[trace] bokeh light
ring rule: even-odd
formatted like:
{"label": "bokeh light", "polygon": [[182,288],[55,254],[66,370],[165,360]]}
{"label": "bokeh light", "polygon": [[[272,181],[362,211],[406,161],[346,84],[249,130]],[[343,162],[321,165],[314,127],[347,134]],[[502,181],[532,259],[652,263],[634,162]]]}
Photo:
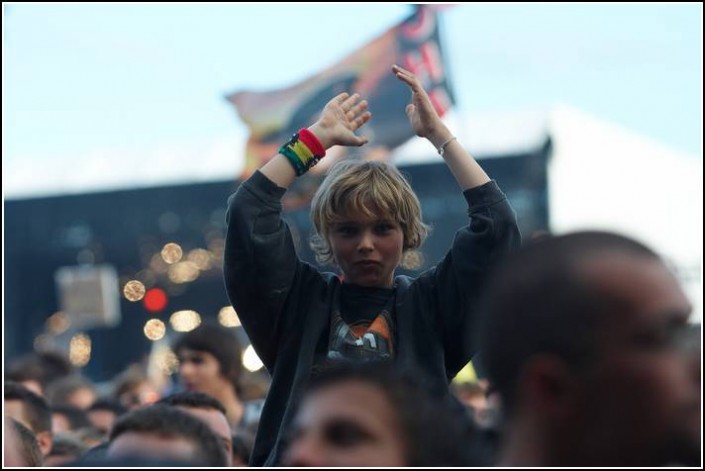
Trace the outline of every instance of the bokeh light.
{"label": "bokeh light", "polygon": [[247,370],[252,372],[257,371],[263,367],[263,363],[262,362],[256,353],[251,344],[245,350],[242,356],[242,361],[243,365]]}
{"label": "bokeh light", "polygon": [[49,332],[54,335],[58,335],[63,333],[68,330],[71,324],[70,320],[66,314],[60,311],[55,313],[46,320],[46,327]]}
{"label": "bokeh light", "polygon": [[198,327],[201,323],[201,316],[196,311],[190,310],[181,310],[173,313],[170,318],[170,323],[173,329],[178,332],[188,332]]}
{"label": "bokeh light", "polygon": [[161,256],[164,261],[168,264],[172,264],[176,263],[180,261],[183,255],[183,251],[180,245],[172,242],[165,244],[161,251]]}
{"label": "bokeh light", "polygon": [[140,300],[144,297],[146,290],[144,285],[141,281],[135,280],[129,280],[125,285],[123,289],[123,293],[126,299],[130,301],[135,302]]}
{"label": "bokeh light", "polygon": [[220,324],[226,327],[237,327],[241,325],[239,318],[236,312],[232,306],[226,306],[221,308],[218,315],[218,320]]}
{"label": "bokeh light", "polygon": [[150,312],[157,312],[161,311],[165,308],[168,303],[168,298],[166,294],[162,289],[156,288],[152,288],[146,292],[143,302],[146,309]]}
{"label": "bokeh light", "polygon": [[91,341],[89,336],[83,333],[78,333],[72,337],[69,343],[69,361],[75,366],[82,367],[89,363],[91,355]]}
{"label": "bokeh light", "polygon": [[150,340],[155,341],[159,340],[165,336],[166,330],[166,326],[163,321],[154,318],[148,320],[145,324],[143,330],[146,337]]}

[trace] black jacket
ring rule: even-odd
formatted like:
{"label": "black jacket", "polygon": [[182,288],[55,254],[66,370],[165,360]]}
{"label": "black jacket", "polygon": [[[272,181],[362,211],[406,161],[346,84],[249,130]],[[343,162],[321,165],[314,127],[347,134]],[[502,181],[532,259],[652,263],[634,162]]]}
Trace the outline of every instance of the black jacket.
{"label": "black jacket", "polygon": [[[335,293],[342,286],[336,274],[322,272],[297,257],[289,228],[281,218],[281,199],[286,190],[279,187],[258,171],[240,186],[229,199],[228,220],[224,270],[226,287],[230,299],[257,353],[272,376],[272,384],[263,410],[250,465],[276,465],[280,460],[282,432],[291,420],[302,383],[308,379],[312,370],[327,354],[331,309]],[[459,230],[450,250],[441,262],[415,279],[405,276],[395,277],[396,363],[403,369],[412,372],[434,391],[447,390],[448,383],[476,352],[470,329],[474,319],[472,307],[488,269],[500,257],[521,243],[514,212],[495,182],[491,182],[463,193],[469,205],[470,224]]]}

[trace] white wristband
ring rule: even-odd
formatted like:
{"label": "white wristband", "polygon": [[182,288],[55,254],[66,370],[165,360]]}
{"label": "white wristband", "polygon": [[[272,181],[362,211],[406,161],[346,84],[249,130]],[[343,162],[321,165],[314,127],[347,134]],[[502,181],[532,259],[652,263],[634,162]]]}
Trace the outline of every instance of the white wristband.
{"label": "white wristband", "polygon": [[438,151],[439,155],[443,156],[445,152],[445,149],[449,143],[453,142],[452,141],[457,139],[458,138],[454,136],[445,141],[439,148]]}

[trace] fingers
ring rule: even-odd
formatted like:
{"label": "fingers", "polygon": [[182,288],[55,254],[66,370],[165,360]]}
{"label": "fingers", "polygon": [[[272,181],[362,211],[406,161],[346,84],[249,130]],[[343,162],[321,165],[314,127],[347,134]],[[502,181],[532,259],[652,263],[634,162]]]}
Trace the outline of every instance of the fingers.
{"label": "fingers", "polygon": [[341,108],[345,113],[345,117],[350,124],[352,125],[353,129],[358,129],[371,119],[371,113],[367,110],[368,106],[368,102],[364,100],[357,102],[361,98],[359,94],[354,94],[341,103]]}
{"label": "fingers", "polygon": [[395,64],[392,68],[394,74],[402,81],[407,84],[411,87],[413,91],[421,91],[422,89],[421,85],[417,78],[414,74],[407,70]]}
{"label": "fingers", "polygon": [[349,95],[347,92],[343,92],[335,97],[330,101],[332,101],[340,105],[347,99],[348,99]]}
{"label": "fingers", "polygon": [[351,121],[355,119],[355,118],[366,110],[368,106],[368,101],[364,100],[359,103],[355,105],[346,113],[346,117]]}
{"label": "fingers", "polygon": [[[368,110],[351,122],[354,130],[358,129],[371,119],[372,115]],[[368,138],[364,136],[357,136],[353,134],[352,137],[353,139],[350,145],[361,146],[369,142]]]}
{"label": "fingers", "polygon": [[399,78],[407,80],[412,80],[416,78],[414,74],[411,72],[395,64],[392,68],[393,73]]}
{"label": "fingers", "polygon": [[398,73],[407,74],[405,75],[413,76],[413,73],[396,64],[395,63],[392,67],[392,69],[395,74]]}
{"label": "fingers", "polygon": [[363,136],[356,136],[356,140],[354,144],[357,146],[361,146],[368,143],[369,141],[367,137]]}
{"label": "fingers", "polygon": [[358,117],[353,121],[355,128],[355,129],[359,129],[361,127],[371,119],[372,115],[368,110]]}
{"label": "fingers", "polygon": [[408,104],[405,109],[407,116],[412,116],[415,112],[416,107],[415,106],[414,104]]}
{"label": "fingers", "polygon": [[[355,93],[355,94],[347,96],[345,99],[340,102],[341,109],[345,112],[347,112],[351,110],[361,98],[359,94]],[[339,95],[340,96],[344,94]]]}

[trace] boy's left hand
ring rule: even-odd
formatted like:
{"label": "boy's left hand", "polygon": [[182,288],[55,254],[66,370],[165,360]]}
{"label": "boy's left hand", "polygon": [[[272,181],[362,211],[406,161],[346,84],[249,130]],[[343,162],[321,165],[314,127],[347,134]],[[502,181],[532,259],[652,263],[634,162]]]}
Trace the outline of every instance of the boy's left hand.
{"label": "boy's left hand", "polygon": [[412,94],[412,102],[406,108],[406,112],[412,127],[417,136],[423,137],[433,140],[434,136],[444,131],[444,125],[434,107],[427,93],[423,88],[418,78],[411,72],[395,64],[391,69],[398,79],[405,83],[410,87]]}

